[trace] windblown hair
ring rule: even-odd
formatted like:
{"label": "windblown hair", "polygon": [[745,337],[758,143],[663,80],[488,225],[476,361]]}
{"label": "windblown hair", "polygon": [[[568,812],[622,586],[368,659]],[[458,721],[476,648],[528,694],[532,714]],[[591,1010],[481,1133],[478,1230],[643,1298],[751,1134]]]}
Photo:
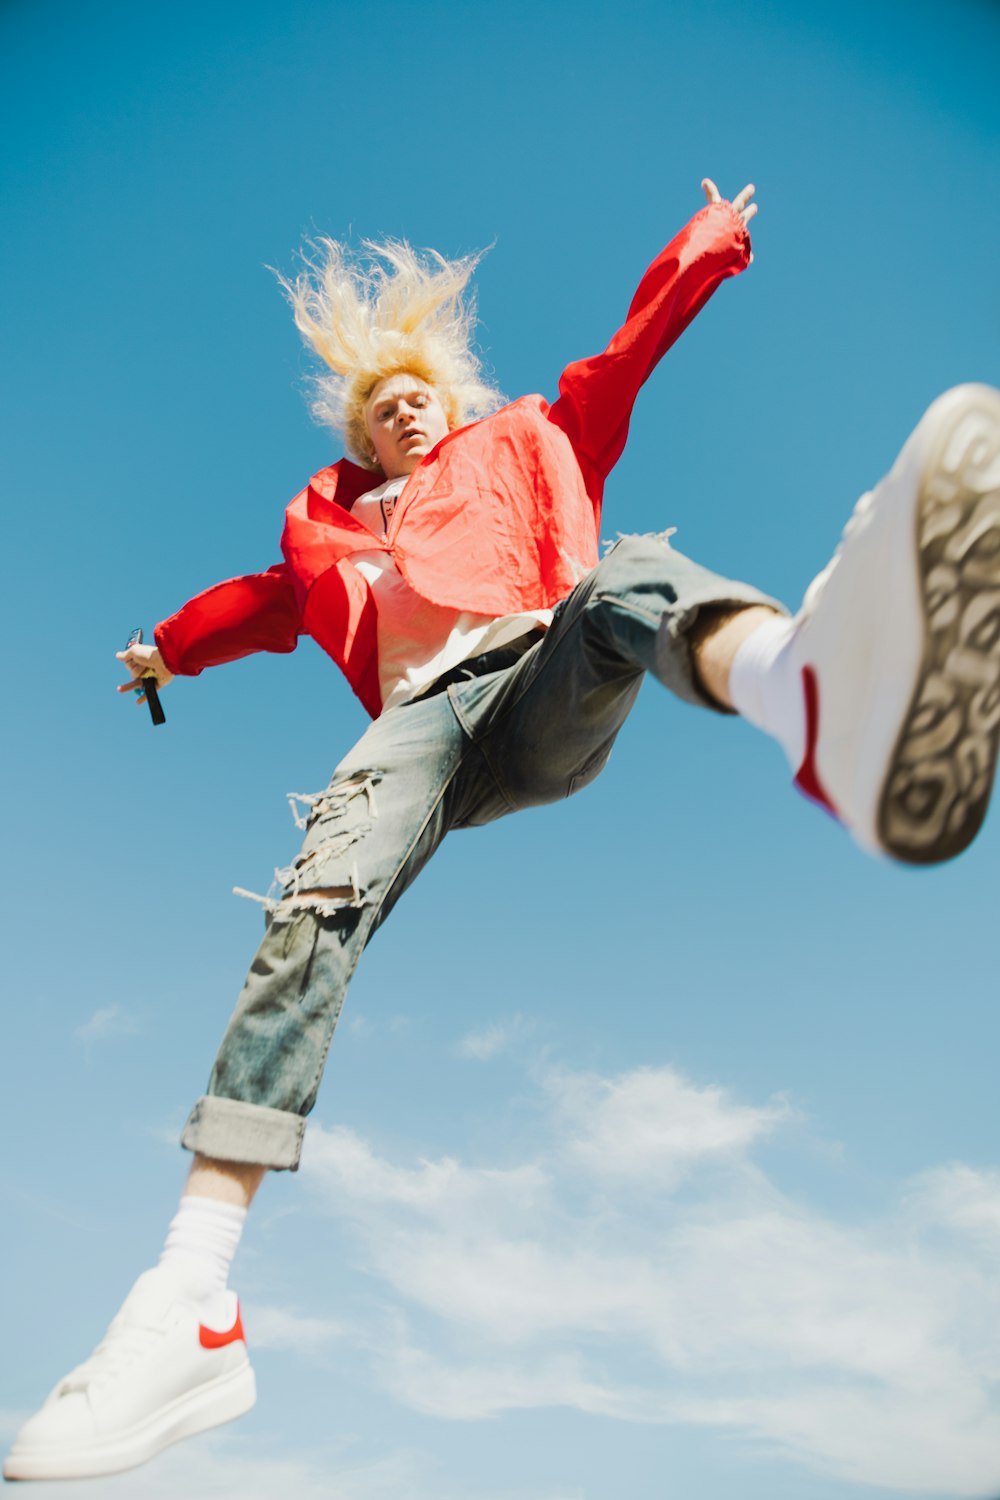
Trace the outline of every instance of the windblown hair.
{"label": "windblown hair", "polygon": [[365,405],[375,386],[384,378],[399,373],[414,374],[434,387],[453,429],[502,406],[503,394],[484,381],[479,359],[471,348],[476,321],[474,296],[465,289],[482,253],[450,261],[433,250],[420,254],[404,241],[363,242],[366,256],[353,255],[340,243],[323,237],[304,258],[305,268],[292,283],[278,276],[292,306],[297,328],[332,373],[314,377],[313,415],[341,434],[351,455],[366,468],[378,469],[366,423]]}

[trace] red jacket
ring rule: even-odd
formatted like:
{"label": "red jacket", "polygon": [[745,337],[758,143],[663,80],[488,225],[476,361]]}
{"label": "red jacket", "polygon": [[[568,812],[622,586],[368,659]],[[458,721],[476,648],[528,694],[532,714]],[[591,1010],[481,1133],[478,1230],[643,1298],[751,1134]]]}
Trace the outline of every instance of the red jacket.
{"label": "red jacket", "polygon": [[743,270],[749,261],[750,240],[739,214],[726,202],[704,207],[654,261],[641,281],[623,326],[603,353],[571,364],[560,377],[558,398],[551,407],[540,395],[523,397],[484,420],[450,433],[423,458],[406,483],[383,542],[349,514],[350,505],[383,478],[345,459],[315,475],[288,507],[281,546],[285,561],[259,574],[230,579],[200,594],[155,628],[156,643],[170,672],[186,676],[257,651],[291,652],[301,634],[310,634],[341,668],[371,716],[381,713],[376,645],[376,608],[368,582],[349,560],[352,553],[384,546],[416,592],[442,606],[496,617],[555,605],[597,562],[603,482],[622,452],[636,395],[656,364],[724,279]]}

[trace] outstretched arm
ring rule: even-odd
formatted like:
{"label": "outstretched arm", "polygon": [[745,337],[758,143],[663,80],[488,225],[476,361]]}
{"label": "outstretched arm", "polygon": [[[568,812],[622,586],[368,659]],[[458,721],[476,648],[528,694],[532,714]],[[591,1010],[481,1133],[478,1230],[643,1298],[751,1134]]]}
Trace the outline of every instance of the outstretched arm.
{"label": "outstretched arm", "polygon": [[560,379],[560,396],[550,410],[550,419],[563,428],[575,448],[589,488],[597,501],[602,483],[622,452],[636,396],[656,364],[689,324],[723,280],[744,270],[752,257],[747,225],[758,209],[751,201],[755,188],[749,184],[730,202],[722,198],[712,180],[705,178],[702,185],[709,202],[670,243],[645,273],[623,324],[603,353],[569,365]]}
{"label": "outstretched arm", "polygon": [[300,606],[286,564],[278,564],[263,573],[229,579],[198,595],[154,629],[156,645],[137,645],[117,654],[133,678],[119,686],[119,692],[132,692],[136,678],[154,669],[159,687],[178,675],[197,675],[206,667],[222,664],[261,651],[288,653],[295,649],[302,627]]}

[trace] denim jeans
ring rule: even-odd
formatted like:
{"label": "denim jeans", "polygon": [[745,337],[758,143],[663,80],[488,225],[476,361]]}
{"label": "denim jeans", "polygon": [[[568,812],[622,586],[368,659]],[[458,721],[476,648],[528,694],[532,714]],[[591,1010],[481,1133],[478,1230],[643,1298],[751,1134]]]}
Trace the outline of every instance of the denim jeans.
{"label": "denim jeans", "polygon": [[676,694],[693,703],[710,705],[694,680],[687,633],[703,608],[776,604],[753,588],[714,576],[673,549],[665,535],[623,538],[559,606],[546,635],[524,654],[495,652],[466,664],[467,680],[390,710],[376,720],[337,768],[325,792],[301,800],[308,810],[303,850],[282,875],[281,896],[270,902],[268,926],[216,1058],[206,1095],[196,1104],[182,1133],[184,1147],[218,1159],[294,1169],[350,979],[364,947],[450,830],[484,824],[509,812],[567,797],[593,780],[603,767],[647,671]]}

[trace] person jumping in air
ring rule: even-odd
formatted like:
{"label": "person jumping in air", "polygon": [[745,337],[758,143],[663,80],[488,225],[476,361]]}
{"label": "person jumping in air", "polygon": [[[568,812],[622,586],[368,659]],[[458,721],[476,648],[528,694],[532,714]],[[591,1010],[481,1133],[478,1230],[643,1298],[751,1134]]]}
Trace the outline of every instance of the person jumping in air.
{"label": "person jumping in air", "polygon": [[665,535],[626,536],[599,560],[599,521],[604,481],[622,452],[636,395],[658,362],[719,285],[749,265],[752,185],[727,202],[706,178],[707,203],[650,266],[606,351],[568,366],[553,405],[533,394],[507,405],[484,382],[470,346],[474,312],[465,291],[476,261],[419,256],[403,243],[371,247],[368,262],[353,260],[333,241],[288,290],[299,329],[330,370],[319,382],[319,409],[343,435],[351,455],[314,476],[287,509],[280,564],[209,588],[156,628],[156,643],[119,653],[133,680],[154,672],[158,686],[257,651],[288,652],[310,634],[338,665],[374,721],[319,794],[296,798],[305,843],[265,904],[269,921],[207,1083],[181,1135],[195,1159],[159,1263],[139,1277],[94,1355],[64,1378],[18,1435],[3,1469],[9,1479],[70,1478],[110,1473],[145,1461],[169,1443],[244,1413],[256,1396],[237,1301],[226,1280],[249,1206],[267,1170],[294,1170],[348,984],[365,945],[448,833],[574,793],[601,771],[647,671],[688,703],[743,716],[780,741],[800,789],[832,813],[868,853],[928,865],[961,853],[986,814],[1000,738],[1000,392],[978,384],[950,389],[927,410],[888,475],[858,502],[834,558],[809,588],[796,616],[749,585],[719,577],[673,549]]}

